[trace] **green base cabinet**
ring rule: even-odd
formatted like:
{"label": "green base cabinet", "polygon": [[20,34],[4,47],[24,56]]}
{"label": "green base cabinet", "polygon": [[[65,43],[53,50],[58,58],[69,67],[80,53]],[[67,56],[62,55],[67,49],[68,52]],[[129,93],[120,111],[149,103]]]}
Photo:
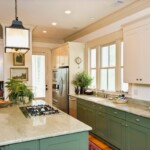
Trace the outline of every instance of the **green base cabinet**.
{"label": "green base cabinet", "polygon": [[25,142],[13,144],[5,146],[5,150],[39,150],[39,144],[38,140],[33,141]]}
{"label": "green base cabinet", "polygon": [[144,127],[128,122],[127,121],[126,134],[126,150],[150,150],[150,129],[148,129]]}
{"label": "green base cabinet", "polygon": [[97,112],[96,115],[96,134],[100,137],[106,140],[108,139],[108,119],[107,119],[105,114],[102,112]]}
{"label": "green base cabinet", "polygon": [[40,140],[40,150],[88,150],[88,133],[86,132],[84,133],[80,133],[67,135],[55,137],[53,138],[48,138]]}
{"label": "green base cabinet", "polygon": [[[93,102],[94,110],[91,106],[91,114],[88,110],[92,104],[89,105],[89,101],[83,100],[78,99],[77,108],[77,113],[78,119],[91,126],[94,127],[94,134],[108,142],[108,143],[112,145],[120,150],[150,150],[150,119],[140,116],[126,112],[113,108],[108,107],[100,104],[97,104]],[[81,105],[82,103],[82,107],[81,109]],[[91,121],[88,120],[91,119]]]}
{"label": "green base cabinet", "polygon": [[95,124],[96,126],[95,120],[96,122],[95,118],[96,120],[95,114],[96,116],[95,105],[94,103],[86,102],[83,100],[78,100],[77,103],[77,118],[81,121],[92,127],[92,132],[95,133]]}
{"label": "green base cabinet", "polygon": [[88,131],[84,131],[84,132],[75,133],[64,135],[53,137],[46,138],[38,140],[31,141],[27,142],[23,142],[14,144],[6,145],[5,147],[1,147],[0,150],[88,150]]}
{"label": "green base cabinet", "polygon": [[108,142],[112,144],[118,148],[122,150],[125,150],[125,121],[121,119],[114,117],[110,116],[109,118],[108,116],[109,121],[108,128]]}

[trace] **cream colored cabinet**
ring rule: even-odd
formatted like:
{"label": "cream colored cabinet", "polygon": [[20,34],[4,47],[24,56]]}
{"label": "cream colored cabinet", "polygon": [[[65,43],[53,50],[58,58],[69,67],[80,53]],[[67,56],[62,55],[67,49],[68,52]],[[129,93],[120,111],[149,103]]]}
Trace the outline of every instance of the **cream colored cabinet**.
{"label": "cream colored cabinet", "polygon": [[150,22],[150,18],[146,18],[138,22],[125,26],[123,30],[124,42],[124,81],[128,83],[129,83],[150,84],[150,68],[148,67],[150,64]]}
{"label": "cream colored cabinet", "polygon": [[53,49],[52,52],[52,58],[51,56],[52,62],[52,69],[57,69],[59,66],[59,48],[55,49]]}
{"label": "cream colored cabinet", "polygon": [[59,66],[68,66],[69,65],[68,62],[68,54],[69,56],[68,51],[68,45],[67,44],[62,46],[59,48]]}
{"label": "cream colored cabinet", "polygon": [[68,45],[66,44],[62,46],[54,49],[52,51],[52,58],[51,56],[52,60],[52,69],[55,69],[59,67],[60,66],[68,66],[68,54],[69,56],[68,51]]}

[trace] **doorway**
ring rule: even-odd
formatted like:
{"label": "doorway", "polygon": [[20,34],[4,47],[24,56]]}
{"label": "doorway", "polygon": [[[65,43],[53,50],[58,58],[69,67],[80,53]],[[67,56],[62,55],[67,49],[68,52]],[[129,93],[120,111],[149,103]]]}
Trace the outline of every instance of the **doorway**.
{"label": "doorway", "polygon": [[49,64],[48,59],[49,61],[48,57],[50,57],[48,51],[44,51],[45,50],[41,51],[33,51],[32,58],[32,88],[34,93],[35,99],[41,99],[47,101],[48,103],[52,103],[50,101],[51,96],[50,91],[51,89],[49,85],[50,85],[49,68],[50,65],[47,64]]}

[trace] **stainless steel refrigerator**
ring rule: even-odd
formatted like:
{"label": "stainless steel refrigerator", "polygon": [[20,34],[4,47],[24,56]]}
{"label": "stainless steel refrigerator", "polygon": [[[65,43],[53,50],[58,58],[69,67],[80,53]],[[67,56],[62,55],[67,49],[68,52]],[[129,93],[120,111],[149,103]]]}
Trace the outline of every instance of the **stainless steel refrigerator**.
{"label": "stainless steel refrigerator", "polygon": [[67,113],[69,113],[69,98],[68,94],[69,90],[69,67],[67,66],[63,66],[65,67],[59,67],[58,72],[57,79],[55,80],[57,80],[55,84],[59,85],[57,87],[59,88],[55,89],[53,88],[52,96],[53,100],[53,105],[63,111]]}

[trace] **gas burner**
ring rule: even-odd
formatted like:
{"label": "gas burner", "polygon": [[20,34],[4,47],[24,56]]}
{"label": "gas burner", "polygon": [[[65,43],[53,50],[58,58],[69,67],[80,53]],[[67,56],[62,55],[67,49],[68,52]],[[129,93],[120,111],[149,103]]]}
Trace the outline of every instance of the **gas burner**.
{"label": "gas burner", "polygon": [[21,111],[23,112],[26,117],[31,116],[36,116],[47,115],[59,113],[59,110],[56,109],[49,105],[32,105],[28,106],[20,107]]}

